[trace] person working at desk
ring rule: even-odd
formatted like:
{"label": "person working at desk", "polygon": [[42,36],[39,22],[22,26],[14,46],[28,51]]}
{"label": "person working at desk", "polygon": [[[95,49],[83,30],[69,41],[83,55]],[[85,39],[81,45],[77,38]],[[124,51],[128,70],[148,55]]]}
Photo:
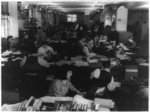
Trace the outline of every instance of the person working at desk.
{"label": "person working at desk", "polygon": [[105,91],[110,92],[115,91],[115,88],[120,87],[120,82],[114,80],[114,77],[111,72],[109,74],[107,71],[98,69],[96,69],[91,73],[90,77],[91,81],[91,85],[87,95],[87,97],[92,98],[96,96],[100,96],[109,97],[108,94],[104,94],[107,92]]}
{"label": "person working at desk", "polygon": [[83,48],[82,52],[83,52],[87,59],[92,59],[97,58],[106,59],[106,56],[94,53],[92,50],[94,46],[94,44],[93,39],[89,38],[87,38],[85,42],[86,42],[86,44]]}
{"label": "person working at desk", "polygon": [[86,56],[91,58],[92,57],[96,56],[96,55],[93,51],[92,53],[92,49],[94,46],[93,40],[91,38],[87,38],[86,40],[86,44],[83,48],[83,52]]}
{"label": "person working at desk", "polygon": [[47,38],[46,34],[39,25],[37,28],[37,31],[35,35],[36,40],[35,40],[34,44],[38,47],[44,42],[45,42]]}
{"label": "person working at desk", "polygon": [[136,42],[134,41],[132,36],[130,36],[127,43],[124,45],[126,45],[128,49],[135,49],[136,47]]}
{"label": "person working at desk", "polygon": [[54,53],[53,49],[50,46],[44,45],[38,49],[38,53],[24,58],[20,64],[22,72],[20,87],[20,93],[21,99],[25,99],[30,97],[31,96],[37,97],[41,97],[46,94],[47,94],[46,92],[47,90],[45,89],[46,79],[47,75],[49,75],[48,72],[49,72],[47,68],[51,67],[50,66],[50,62],[54,60],[51,59],[53,59]]}
{"label": "person working at desk", "polygon": [[105,71],[106,70],[95,69],[91,74],[90,76],[89,89],[87,93],[87,96],[89,99],[93,99],[94,98],[96,94],[95,95],[96,90],[102,87],[108,86],[106,85],[110,82],[111,78],[111,74],[110,76],[109,72]]}
{"label": "person working at desk", "polygon": [[121,42],[119,46],[118,45],[116,50],[115,53],[116,58],[124,60],[126,59],[130,59],[130,58],[125,52],[125,50],[129,50],[125,47],[127,46],[124,46]]}
{"label": "person working at desk", "polygon": [[61,76],[63,77],[59,77],[59,78],[54,80],[50,86],[48,95],[51,96],[62,97],[67,95],[69,91],[70,90],[71,90],[79,94],[84,94],[84,91],[83,93],[78,90],[74,87],[70,81],[72,75],[73,75],[72,71],[67,71],[66,77],[65,75],[64,77],[62,73]]}

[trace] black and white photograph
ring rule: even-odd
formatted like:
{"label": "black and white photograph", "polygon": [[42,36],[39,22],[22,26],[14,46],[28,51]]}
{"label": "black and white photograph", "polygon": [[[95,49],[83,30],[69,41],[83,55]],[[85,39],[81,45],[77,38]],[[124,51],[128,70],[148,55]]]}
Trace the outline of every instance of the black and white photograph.
{"label": "black and white photograph", "polygon": [[100,111],[149,111],[149,0],[13,0],[2,0],[0,4],[1,6],[1,78],[1,111]]}

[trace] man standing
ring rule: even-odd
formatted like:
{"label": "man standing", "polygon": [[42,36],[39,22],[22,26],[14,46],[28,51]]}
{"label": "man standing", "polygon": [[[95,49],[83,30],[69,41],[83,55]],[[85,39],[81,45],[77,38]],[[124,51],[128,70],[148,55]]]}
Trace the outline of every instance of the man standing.
{"label": "man standing", "polygon": [[40,26],[38,27],[37,28],[37,32],[35,36],[36,38],[36,44],[38,45],[42,44],[42,42],[46,41],[46,34],[42,29]]}

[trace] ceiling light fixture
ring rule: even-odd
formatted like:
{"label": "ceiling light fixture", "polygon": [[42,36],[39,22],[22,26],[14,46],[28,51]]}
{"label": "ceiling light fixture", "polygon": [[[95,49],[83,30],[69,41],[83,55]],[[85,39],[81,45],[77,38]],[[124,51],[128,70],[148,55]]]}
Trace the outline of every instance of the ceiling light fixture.
{"label": "ceiling light fixture", "polygon": [[92,5],[90,9],[88,10],[91,12],[95,10],[96,10],[96,6],[95,8],[96,4],[100,1],[98,0],[96,0]]}

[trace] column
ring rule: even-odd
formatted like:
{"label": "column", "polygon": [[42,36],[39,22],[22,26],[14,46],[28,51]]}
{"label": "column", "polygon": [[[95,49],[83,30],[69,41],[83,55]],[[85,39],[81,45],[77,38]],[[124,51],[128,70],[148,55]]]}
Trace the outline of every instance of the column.
{"label": "column", "polygon": [[41,26],[42,25],[41,12],[42,11],[36,10],[35,13],[35,17],[37,20],[37,26]]}
{"label": "column", "polygon": [[60,17],[60,16],[57,12],[56,17],[56,25],[59,25]]}
{"label": "column", "polygon": [[9,2],[9,6],[10,16],[10,36],[11,34],[14,38],[18,38],[19,34],[19,28],[18,21],[19,23],[18,18],[18,14],[17,5],[17,1],[12,1],[14,2]]}
{"label": "column", "polygon": [[89,14],[88,12],[84,14],[84,24],[86,24],[89,28],[90,26],[90,12]]}
{"label": "column", "polygon": [[104,10],[104,14],[105,12],[104,17],[104,22],[105,26],[109,25],[110,27],[112,24],[112,13],[110,9],[108,9],[110,8],[106,6]]}
{"label": "column", "polygon": [[53,12],[51,12],[47,15],[49,15],[48,18],[48,22],[53,26],[54,25],[54,21]]}

